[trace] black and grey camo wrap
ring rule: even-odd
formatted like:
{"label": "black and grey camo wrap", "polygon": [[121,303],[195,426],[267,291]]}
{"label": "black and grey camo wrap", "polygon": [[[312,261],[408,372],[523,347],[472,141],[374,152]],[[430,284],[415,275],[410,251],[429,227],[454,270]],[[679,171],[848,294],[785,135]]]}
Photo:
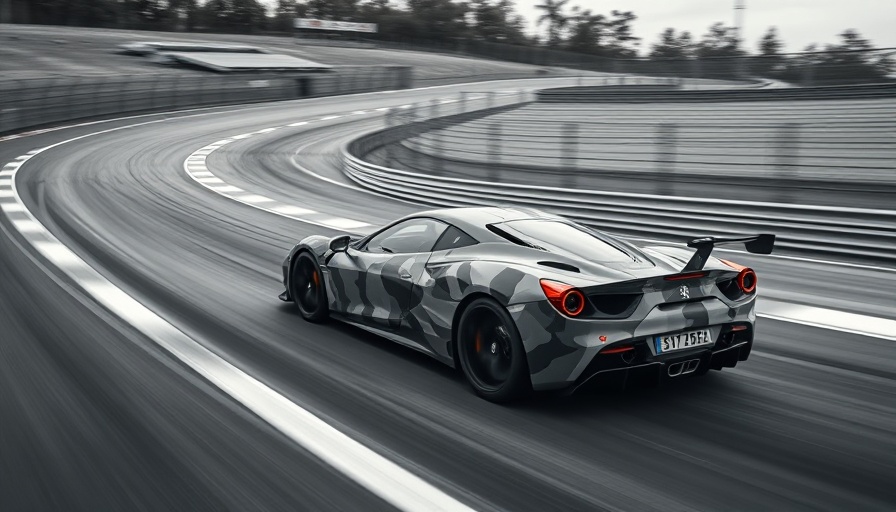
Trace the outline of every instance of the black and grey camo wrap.
{"label": "black and grey camo wrap", "polygon": [[[453,366],[452,333],[464,303],[478,296],[490,296],[506,307],[515,322],[526,352],[534,389],[562,388],[576,381],[591,361],[601,350],[618,342],[650,338],[654,335],[707,327],[715,340],[723,325],[735,322],[755,322],[755,295],[739,300],[729,300],[714,283],[720,272],[736,273],[715,259],[706,268],[715,272],[706,278],[667,282],[656,275],[670,272],[652,270],[653,277],[619,282],[618,273],[609,268],[604,275],[580,275],[539,266],[530,258],[508,256],[505,247],[477,247],[475,254],[468,249],[421,254],[383,254],[359,259],[357,250],[351,248],[345,253],[332,254],[328,249],[329,237],[313,236],[304,240],[294,248],[284,265],[301,249],[315,255],[323,273],[331,312],[359,325],[375,329],[391,338],[428,353]],[[641,292],[643,296],[632,314],[624,319],[569,318],[559,313],[547,300],[539,284],[542,277],[589,289],[603,285],[616,289]],[[653,247],[650,254],[664,258],[672,269],[686,260],[689,253],[678,248]],[[680,286],[688,286],[688,298],[682,298]],[[646,343],[655,356],[654,343]]]}

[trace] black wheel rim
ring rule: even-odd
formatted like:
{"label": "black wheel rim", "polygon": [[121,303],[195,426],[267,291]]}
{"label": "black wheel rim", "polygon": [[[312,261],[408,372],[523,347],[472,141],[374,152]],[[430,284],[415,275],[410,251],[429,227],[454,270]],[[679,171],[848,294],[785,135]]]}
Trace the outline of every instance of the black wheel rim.
{"label": "black wheel rim", "polygon": [[510,378],[513,358],[513,348],[508,328],[495,311],[485,307],[480,307],[471,311],[460,334],[460,341],[462,354],[471,377],[477,386],[485,390],[497,390]]}
{"label": "black wheel rim", "polygon": [[321,280],[320,275],[316,267],[312,262],[305,258],[300,258],[296,265],[294,283],[294,291],[296,295],[296,300],[300,308],[307,314],[313,314],[318,310],[320,301],[320,292]]}

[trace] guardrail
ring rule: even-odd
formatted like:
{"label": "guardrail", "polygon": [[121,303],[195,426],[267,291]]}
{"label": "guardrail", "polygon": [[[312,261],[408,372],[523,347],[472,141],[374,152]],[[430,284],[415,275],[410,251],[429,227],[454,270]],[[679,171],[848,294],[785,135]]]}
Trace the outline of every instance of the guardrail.
{"label": "guardrail", "polygon": [[844,86],[828,86],[797,88],[704,90],[699,91],[675,89],[671,87],[657,86],[621,87],[614,88],[597,86],[593,87],[563,87],[543,89],[536,93],[538,102],[563,103],[612,103],[616,102],[637,103],[681,102],[693,103],[767,101],[872,99],[885,98],[896,98],[896,83]]}
{"label": "guardrail", "polygon": [[[484,168],[510,182],[535,184],[549,175],[572,187],[623,191],[627,179],[630,191],[694,195],[694,185],[717,184],[719,197],[738,199],[746,193],[762,194],[764,200],[791,201],[850,206],[854,200],[873,201],[865,206],[888,208],[896,191],[896,96],[889,98],[848,102],[828,100],[791,102],[705,104],[701,102],[647,104],[640,102],[619,104],[531,102],[503,113],[461,123],[451,122],[410,135],[396,152],[411,171],[439,160],[458,177],[475,178]],[[662,97],[665,88],[645,85],[636,88]],[[841,196],[842,190],[866,194],[863,198]],[[718,94],[719,90],[706,90],[699,93]],[[606,87],[615,92],[623,87]],[[632,189],[633,180],[642,182]]]}
{"label": "guardrail", "polygon": [[[778,234],[778,247],[791,252],[830,256],[889,264],[896,263],[896,210],[818,206],[673,196],[667,195],[586,190],[576,187],[562,187],[499,182],[500,176],[490,176],[486,179],[471,179],[439,175],[438,171],[427,173],[398,169],[382,164],[389,161],[389,156],[378,155],[379,163],[369,162],[368,155],[385,150],[391,145],[414,132],[429,131],[446,124],[466,122],[472,117],[492,114],[487,109],[433,119],[426,119],[369,133],[347,144],[343,149],[343,171],[352,180],[365,188],[383,195],[432,206],[507,205],[522,205],[542,208],[608,231],[641,238],[682,240],[703,234],[772,232]],[[513,108],[505,104],[502,109]]]}
{"label": "guardrail", "polygon": [[407,66],[354,66],[334,68],[333,72],[302,75],[215,75],[211,76],[191,75],[119,75],[98,77],[13,80],[0,80],[0,134],[87,118],[99,118],[116,115],[158,112],[179,109],[284,100],[408,88],[412,86],[411,68]]}

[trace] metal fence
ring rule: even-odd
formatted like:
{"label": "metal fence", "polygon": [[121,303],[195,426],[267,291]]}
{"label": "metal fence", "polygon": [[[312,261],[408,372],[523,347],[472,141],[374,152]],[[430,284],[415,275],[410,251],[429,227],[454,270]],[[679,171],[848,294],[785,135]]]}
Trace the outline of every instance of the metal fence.
{"label": "metal fence", "polygon": [[[486,120],[518,114],[521,110],[539,107],[525,92],[496,94],[468,92],[453,100],[423,103],[389,112],[385,129],[375,130],[351,142],[343,150],[343,171],[360,186],[391,197],[433,206],[458,206],[500,204],[532,206],[552,211],[602,229],[634,237],[684,240],[697,234],[776,232],[779,247],[789,252],[840,257],[889,264],[896,262],[896,213],[891,200],[884,209],[872,208],[861,202],[847,207],[766,201],[739,190],[739,198],[720,198],[716,193],[698,197],[650,193],[651,190],[618,192],[576,182],[572,161],[578,160],[583,124],[565,122],[555,126],[553,140],[538,132],[537,150],[528,154],[550,159],[553,167],[534,166],[527,182],[523,182],[520,171],[509,171],[501,165],[499,152],[515,123],[501,124],[490,123]],[[464,144],[486,150],[484,166],[455,165],[444,157],[427,161],[415,145],[423,138],[435,148],[449,142],[442,136],[448,127],[485,122],[475,138],[466,138]],[[690,105],[669,115],[649,136],[659,162],[676,162],[681,138],[675,123],[714,115],[713,110],[696,110]],[[802,157],[791,150],[800,138],[792,136],[799,131],[781,124],[782,134],[772,130],[769,140],[756,142],[753,152],[772,139],[784,150],[773,150],[782,165]],[[864,144],[876,136],[875,120],[892,123],[893,115],[867,117],[853,110],[854,105],[844,105],[840,114],[854,114],[853,126],[866,132],[856,132],[856,143]],[[612,125],[600,136],[624,140],[638,134],[620,132]],[[822,123],[833,117],[830,103],[815,112],[815,121]],[[753,111],[754,124],[769,126],[762,111]],[[593,114],[573,108],[566,114],[592,118]],[[718,137],[713,127],[700,135],[703,140]],[[655,118],[656,112],[641,111],[642,121]],[[844,193],[848,188],[844,181],[834,193]],[[894,139],[881,139],[891,150]],[[662,182],[655,175],[643,183]],[[624,181],[637,183],[629,172]],[[713,186],[709,189],[715,193],[726,187]],[[819,138],[819,149],[828,143]],[[531,147],[529,141],[518,146]],[[410,145],[412,153],[403,152]]]}
{"label": "metal fence", "polygon": [[[467,164],[454,168],[444,157],[416,167],[406,165],[401,149],[409,136],[428,134],[430,144],[439,146],[447,142],[439,135],[450,125],[457,126],[516,113],[521,102],[529,107],[536,105],[517,94],[468,93],[448,102],[431,102],[393,111],[387,117],[387,127],[367,134],[349,143],[343,150],[343,170],[348,177],[363,187],[384,195],[431,206],[514,205],[533,206],[558,213],[599,228],[634,237],[683,240],[702,234],[772,232],[779,236],[778,246],[787,251],[840,257],[891,264],[896,262],[896,213],[891,202],[886,209],[875,209],[861,203],[849,207],[775,203],[743,193],[736,200],[709,195],[699,197],[597,189],[563,180],[574,174],[562,166],[555,166],[556,174],[545,168],[533,169],[530,183],[520,182],[518,172],[508,173],[501,171],[500,162],[492,161],[473,169]],[[568,162],[580,130],[566,122],[554,132],[558,138],[551,141],[541,138],[536,152],[549,153],[554,163]],[[465,144],[487,149],[502,147],[507,125],[486,124],[476,138],[466,140]],[[676,128],[662,124],[655,135],[666,149],[677,144]],[[603,136],[612,137],[616,127],[611,127]],[[460,167],[472,175],[464,176],[457,172]],[[674,161],[667,150],[663,158]],[[858,117],[855,122],[860,125],[865,121]],[[712,135],[713,127],[702,136]],[[784,144],[794,143],[785,136]],[[632,136],[622,132],[621,138]],[[655,177],[645,183],[655,183]]]}
{"label": "metal fence", "polygon": [[589,189],[688,195],[712,194],[718,197],[737,199],[748,193],[770,201],[796,201],[818,204],[847,204],[856,198],[842,193],[852,191],[880,207],[892,207],[892,194],[896,192],[896,96],[855,101],[775,101],[776,90],[764,101],[716,103],[559,103],[534,101],[538,95],[494,98],[514,107],[468,119],[441,118],[437,105],[419,104],[395,116],[393,123],[409,125],[404,138],[388,148],[389,159],[380,163],[410,170],[471,179],[487,178],[503,182],[536,185],[545,183]]}
{"label": "metal fence", "polygon": [[412,84],[411,68],[404,66],[355,66],[338,68],[332,73],[301,75],[214,75],[208,76],[184,75],[118,75],[98,77],[29,79],[0,81],[0,134],[9,133],[28,128],[87,118],[100,118],[114,115],[144,113],[190,108],[328,96],[343,94],[410,88]]}

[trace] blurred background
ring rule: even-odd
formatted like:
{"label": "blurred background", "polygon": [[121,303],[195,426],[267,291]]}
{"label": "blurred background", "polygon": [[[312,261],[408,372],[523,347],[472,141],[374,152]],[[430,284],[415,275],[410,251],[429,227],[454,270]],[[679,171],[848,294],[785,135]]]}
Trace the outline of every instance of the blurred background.
{"label": "blurred background", "polygon": [[[566,0],[550,0],[515,3],[508,0],[307,0],[0,0],[0,23],[23,23],[167,31],[298,35],[304,39],[365,43],[384,47],[452,52],[529,64],[561,66],[597,71],[721,79],[758,76],[807,85],[857,83],[894,79],[894,48],[878,47],[855,27],[843,26],[830,33],[820,33],[840,20],[834,13],[842,9],[844,21],[859,19],[886,35],[886,29],[874,14],[878,2],[864,0],[839,7],[810,2],[784,6],[757,0],[763,20],[775,20],[798,29],[798,41],[819,41],[804,44],[787,41],[775,23],[763,28],[762,36],[747,40],[743,27],[747,0],[715,1],[689,0],[676,9],[643,2],[632,2],[647,11],[645,29],[663,26],[662,15],[690,26],[670,26],[655,34],[636,31],[640,13],[634,10],[606,10],[599,4]],[[296,17],[377,24],[376,33],[294,29]],[[719,20],[705,27],[693,28],[694,21],[714,16]],[[800,51],[784,51],[799,44]]]}

